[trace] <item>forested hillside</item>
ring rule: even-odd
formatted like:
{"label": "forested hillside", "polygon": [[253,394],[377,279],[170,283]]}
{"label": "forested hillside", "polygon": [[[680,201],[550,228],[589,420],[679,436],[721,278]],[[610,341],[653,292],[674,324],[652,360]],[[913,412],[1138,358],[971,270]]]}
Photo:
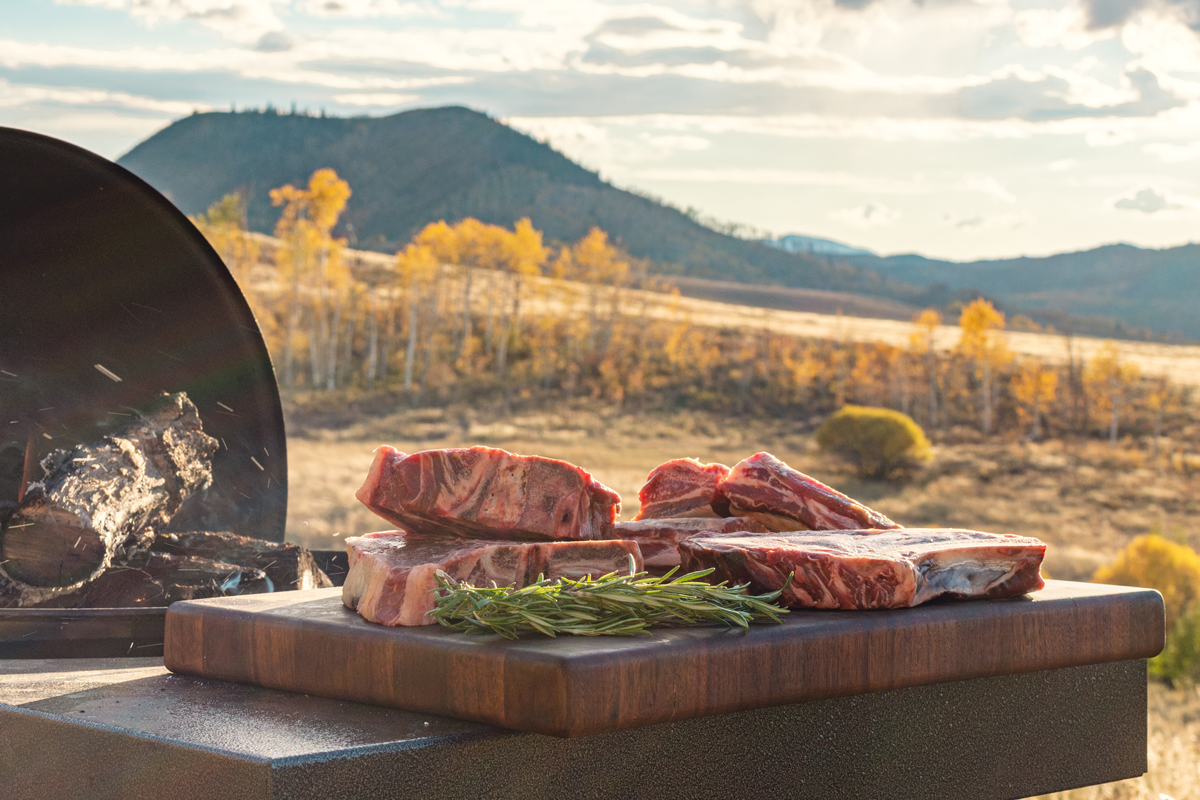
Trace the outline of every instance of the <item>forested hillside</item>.
{"label": "forested hillside", "polygon": [[[1134,328],[1148,328],[1163,333],[1177,332],[1190,339],[1200,339],[1200,316],[1195,313],[1200,300],[1200,245],[1194,244],[1159,250],[1116,244],[1088,250],[1042,257],[958,263],[934,260],[915,255],[852,258],[858,265],[875,270],[900,282],[924,286],[942,284],[953,290],[975,288],[1014,307],[1029,311],[1056,310],[1075,315],[1099,315],[1115,318]],[[1113,329],[1105,334],[1121,336],[1128,332]]]}
{"label": "forested hillside", "polygon": [[329,118],[259,111],[197,114],[181,119],[133,149],[118,161],[166,194],[187,214],[199,213],[228,193],[238,192],[245,198],[250,229],[271,233],[279,216],[268,196],[269,189],[288,183],[301,184],[318,168],[332,168],[355,188],[337,232],[358,246],[392,253],[427,223],[470,217],[503,226],[525,216],[552,241],[576,241],[596,225],[611,234],[631,255],[652,260],[658,273],[914,298],[920,293],[894,284],[867,270],[718,233],[699,224],[680,211],[610,185],[547,146],[480,113],[457,107],[408,111],[385,118]]}

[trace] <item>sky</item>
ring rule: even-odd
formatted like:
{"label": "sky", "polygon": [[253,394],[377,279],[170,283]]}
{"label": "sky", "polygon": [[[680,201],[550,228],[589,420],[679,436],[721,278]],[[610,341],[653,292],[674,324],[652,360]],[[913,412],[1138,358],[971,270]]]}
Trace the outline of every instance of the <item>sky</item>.
{"label": "sky", "polygon": [[50,134],[114,159],[171,122],[196,111],[273,106],[339,115],[386,115],[412,108],[459,104],[483,111],[548,143],[616,184],[698,210],[705,217],[775,235],[796,233],[831,238],[886,254],[908,252],[961,260],[1049,254],[1122,241],[1146,247],[1175,246],[1200,237],[1200,0],[686,0],[635,2],[561,0],[4,0],[0,4],[0,124]]}

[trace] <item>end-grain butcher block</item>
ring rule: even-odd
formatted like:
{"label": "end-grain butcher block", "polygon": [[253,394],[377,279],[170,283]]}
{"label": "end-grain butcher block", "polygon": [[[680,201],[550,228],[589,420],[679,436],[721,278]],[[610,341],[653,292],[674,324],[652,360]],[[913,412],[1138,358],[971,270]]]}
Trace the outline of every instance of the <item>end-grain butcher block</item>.
{"label": "end-grain butcher block", "polygon": [[611,538],[637,542],[647,570],[662,571],[680,565],[678,546],[680,542],[694,537],[737,532],[766,534],[768,530],[757,521],[748,517],[708,518],[687,517],[671,519],[651,519],[616,523]]}
{"label": "end-grain butcher block", "polygon": [[386,445],[378,448],[366,481],[355,496],[376,514],[414,534],[462,536],[468,538],[545,540],[596,540],[608,537],[620,507],[621,497],[578,467],[563,461],[533,456],[519,456],[496,448],[480,447],[431,450],[408,455]]}
{"label": "end-grain butcher block", "polygon": [[628,573],[632,556],[634,572],[643,569],[638,544],[626,541],[521,543],[500,541],[464,540],[414,535],[399,531],[367,534],[345,540],[350,564],[342,594],[344,604],[372,622],[393,626],[431,625],[435,621],[425,615],[435,607],[436,572],[443,571],[456,580],[474,585],[525,586],[543,576],[550,579],[596,577],[615,572]]}
{"label": "end-grain butcher block", "polygon": [[727,535],[690,539],[678,545],[684,570],[715,569],[711,579],[741,584],[749,582],[755,594],[783,588],[790,574],[795,574],[779,601],[787,606],[832,609],[878,609],[912,607],[938,597],[958,599],[1011,597],[1044,588],[1039,569],[1047,546],[1036,538],[953,529],[903,529],[882,531],[799,532],[759,536]]}
{"label": "end-grain butcher block", "polygon": [[813,478],[793,469],[767,452],[761,452],[736,464],[721,485],[721,490],[729,504],[729,513],[735,516],[752,516],[773,531],[881,529],[900,528],[892,520]]}
{"label": "end-grain butcher block", "polygon": [[720,491],[720,486],[730,471],[729,467],[719,463],[705,464],[693,458],[681,458],[666,462],[650,472],[645,483],[639,492],[640,508],[636,520],[674,518],[689,516],[728,516],[728,505]]}

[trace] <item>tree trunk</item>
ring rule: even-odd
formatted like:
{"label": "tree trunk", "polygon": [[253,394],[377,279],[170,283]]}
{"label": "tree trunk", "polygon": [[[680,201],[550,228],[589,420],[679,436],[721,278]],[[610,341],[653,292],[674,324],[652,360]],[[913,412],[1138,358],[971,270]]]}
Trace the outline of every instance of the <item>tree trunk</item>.
{"label": "tree trunk", "polygon": [[412,391],[414,369],[418,331],[418,318],[417,307],[419,294],[415,285],[409,290],[408,305],[408,333],[406,349],[406,357],[404,379],[404,389],[406,393]]}
{"label": "tree trunk", "polygon": [[1109,429],[1110,448],[1115,448],[1117,444],[1119,421],[1119,396],[1114,393],[1111,397],[1112,406]]}
{"label": "tree trunk", "polygon": [[337,302],[329,328],[328,353],[328,363],[326,373],[326,391],[331,392],[335,390],[336,386],[339,347],[338,347],[342,313],[342,302]]}
{"label": "tree trunk", "polygon": [[379,322],[375,296],[372,292],[368,314],[369,327],[367,351],[367,370],[366,379],[369,390],[373,392],[376,387],[379,351]]}

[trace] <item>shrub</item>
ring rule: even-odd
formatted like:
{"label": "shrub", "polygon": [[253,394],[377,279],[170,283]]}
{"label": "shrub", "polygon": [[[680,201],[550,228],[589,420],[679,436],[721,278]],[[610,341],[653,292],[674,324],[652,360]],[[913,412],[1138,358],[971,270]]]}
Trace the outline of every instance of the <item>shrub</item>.
{"label": "shrub", "polygon": [[899,476],[928,461],[931,457],[930,443],[921,428],[908,416],[900,412],[888,409],[847,405],[827,418],[817,431],[816,438],[821,449],[843,456],[854,466],[859,477],[866,479],[890,478]]}
{"label": "shrub", "polygon": [[1112,563],[1097,570],[1093,577],[1093,582],[1110,584],[1136,586],[1155,589],[1163,595],[1166,612],[1167,631],[1172,631],[1176,621],[1182,618],[1200,595],[1200,556],[1188,546],[1176,543],[1156,534],[1148,534],[1134,538],[1117,556]]}
{"label": "shrub", "polygon": [[1151,674],[1175,682],[1194,684],[1200,682],[1200,604],[1193,604],[1168,631],[1166,646],[1162,653],[1150,660],[1149,667]]}

